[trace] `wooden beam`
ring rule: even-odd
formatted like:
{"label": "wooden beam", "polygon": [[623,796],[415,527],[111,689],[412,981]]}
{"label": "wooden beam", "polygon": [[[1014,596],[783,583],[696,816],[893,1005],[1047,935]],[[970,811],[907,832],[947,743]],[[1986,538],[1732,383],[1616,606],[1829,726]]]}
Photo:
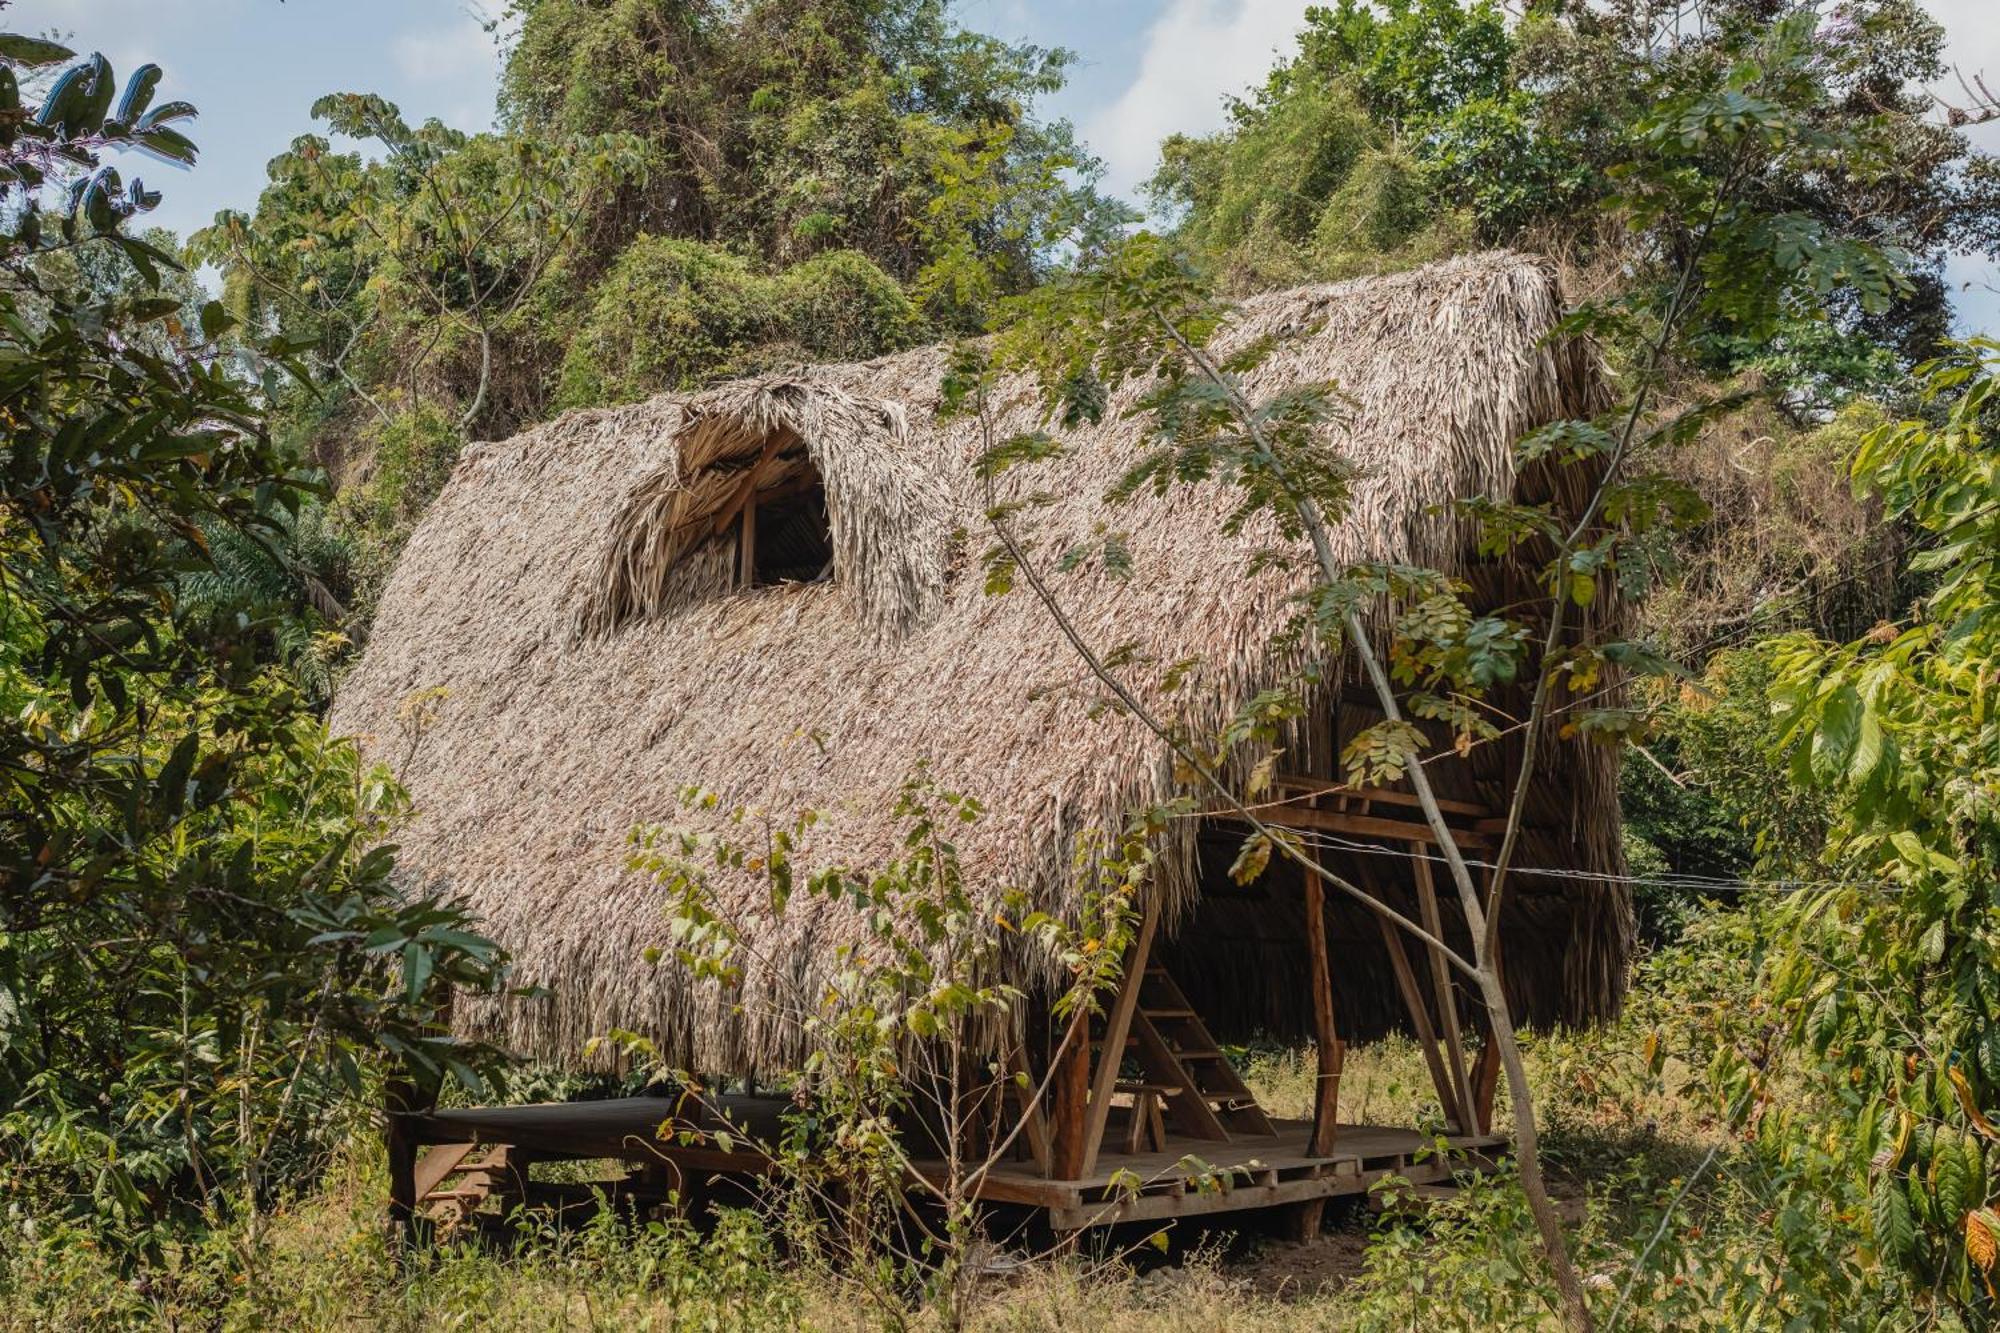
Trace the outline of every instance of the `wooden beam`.
{"label": "wooden beam", "polygon": [[754,462],[750,465],[736,491],[725,505],[718,509],[711,528],[712,535],[719,535],[734,523],[744,506],[749,503],[756,493],[756,480],[758,472],[788,444],[796,442],[796,437],[788,430],[782,429],[774,432]]}
{"label": "wooden beam", "polygon": [[1139,928],[1129,952],[1118,991],[1107,1013],[1103,1044],[1090,1089],[1084,1138],[1084,1152],[1079,1176],[1087,1176],[1094,1172],[1133,1015],[1137,1009],[1158,918],[1158,894],[1153,894],[1145,907]]}
{"label": "wooden beam", "polygon": [[1309,955],[1317,1060],[1317,1073],[1312,1127],[1308,1140],[1309,1156],[1331,1156],[1338,1122],[1338,1087],[1344,1061],[1344,1046],[1337,1034],[1324,911],[1324,888],[1319,876],[1307,873],[1304,878],[1304,926]]}
{"label": "wooden beam", "polygon": [[[1292,805],[1277,805],[1258,808],[1257,815],[1264,823],[1275,827],[1334,832],[1356,837],[1385,839],[1400,843],[1419,841],[1435,844],[1435,835],[1426,823]],[[1465,848],[1489,849],[1496,845],[1492,835],[1468,830],[1452,829],[1453,839]],[[1218,802],[1205,811],[1215,818],[1234,819],[1234,810]]]}
{"label": "wooden beam", "polygon": [[1020,1105],[1023,1122],[1022,1137],[1027,1143],[1031,1157],[1038,1169],[1047,1175],[1050,1168],[1050,1148],[1048,1128],[1035,1081],[1028,1062],[1024,1044],[1016,1042],[1008,1047],[1003,1068],[1005,1077]]}
{"label": "wooden beam", "polygon": [[1448,1116],[1456,1121],[1454,1091],[1437,1047],[1434,1029],[1396,926],[1376,915],[1401,995],[1417,1032],[1417,1040],[1442,1106]]}
{"label": "wooden beam", "polygon": [[[1309,792],[1320,798],[1349,800],[1386,804],[1410,808],[1421,808],[1421,800],[1413,793],[1385,787],[1361,787],[1303,775],[1279,774],[1272,779],[1275,787]],[[1441,811],[1478,818],[1489,818],[1495,813],[1491,808],[1475,803],[1439,798],[1437,804]]]}
{"label": "wooden beam", "polygon": [[413,1194],[418,1204],[441,1184],[443,1180],[471,1154],[477,1145],[471,1142],[457,1144],[437,1145],[427,1150],[415,1164]]}
{"label": "wooden beam", "polygon": [[[1458,1111],[1455,1118],[1461,1132],[1472,1132],[1476,1122],[1471,1085],[1465,1065],[1465,1051],[1449,966],[1441,950],[1427,944],[1434,998],[1438,1006],[1442,1038]],[[1444,939],[1440,911],[1430,862],[1423,844],[1412,842],[1413,869],[1418,892],[1422,923],[1434,938]]]}
{"label": "wooden beam", "polygon": [[1221,1190],[1191,1190],[1180,1193],[1147,1193],[1131,1198],[1088,1201],[1050,1208],[1050,1227],[1063,1231],[1141,1220],[1160,1220],[1244,1209],[1264,1208],[1339,1195],[1365,1194],[1374,1181],[1394,1174],[1414,1184],[1446,1180],[1456,1165],[1456,1155],[1346,1175],[1324,1174],[1320,1176],[1273,1183],[1240,1183]]}

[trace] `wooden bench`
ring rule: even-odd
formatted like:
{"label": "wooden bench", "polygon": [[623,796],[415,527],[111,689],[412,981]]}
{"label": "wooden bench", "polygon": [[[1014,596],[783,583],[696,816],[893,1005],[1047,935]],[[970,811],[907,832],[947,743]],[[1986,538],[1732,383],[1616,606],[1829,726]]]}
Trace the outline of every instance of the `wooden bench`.
{"label": "wooden bench", "polygon": [[1135,1154],[1145,1151],[1164,1151],[1166,1139],[1163,1112],[1164,1099],[1180,1095],[1184,1090],[1176,1085],[1136,1082],[1120,1082],[1114,1085],[1114,1093],[1129,1099],[1130,1115],[1122,1147],[1127,1154]]}

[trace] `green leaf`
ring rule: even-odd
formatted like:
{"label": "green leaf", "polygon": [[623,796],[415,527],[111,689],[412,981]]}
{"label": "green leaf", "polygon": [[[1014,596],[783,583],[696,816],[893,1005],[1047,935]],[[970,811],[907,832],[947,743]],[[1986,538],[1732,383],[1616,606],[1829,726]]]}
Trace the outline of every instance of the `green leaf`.
{"label": "green leaf", "polygon": [[1247,885],[1260,877],[1268,866],[1273,850],[1272,841],[1267,835],[1259,832],[1246,839],[1228,871],[1232,880],[1239,885]]}
{"label": "green leaf", "polygon": [[130,315],[135,322],[142,323],[156,322],[174,314],[180,309],[180,302],[171,298],[160,297],[135,300],[129,306]]}
{"label": "green leaf", "polygon": [[1808,1028],[1817,1051],[1824,1053],[1838,1034],[1840,1021],[1839,992],[1829,991],[1814,1008]]}
{"label": "green leaf", "polygon": [[1929,850],[1917,833],[1908,829],[1898,829],[1890,834],[1890,842],[1900,855],[1904,862],[1914,868],[1920,869],[1929,864]]}
{"label": "green leaf", "polygon": [[234,327],[237,321],[223,306],[220,301],[211,300],[202,305],[199,316],[200,328],[204,339],[212,342],[230,329]]}
{"label": "green leaf", "polygon": [[1956,1134],[1941,1131],[1935,1141],[1929,1175],[1929,1182],[1941,1218],[1954,1221],[1963,1215],[1970,1203],[1969,1196],[1971,1177]]}
{"label": "green leaf", "polygon": [[158,64],[148,63],[138,67],[128,79],[125,90],[119,99],[114,114],[115,119],[130,126],[133,119],[145,112],[164,72]]}
{"label": "green leaf", "polygon": [[1878,1178],[1872,1194],[1870,1212],[1871,1228],[1878,1254],[1893,1263],[1900,1263],[1913,1251],[1916,1237],[1915,1223],[1907,1200],[1895,1173],[1886,1171]]}
{"label": "green leaf", "polygon": [[406,1000],[413,1005],[419,1002],[432,975],[436,960],[431,950],[414,940],[404,946],[403,958]]}
{"label": "green leaf", "polygon": [[53,41],[15,33],[0,33],[0,58],[17,65],[36,67],[73,59],[76,54],[72,49]]}
{"label": "green leaf", "polygon": [[1864,706],[1859,694],[1852,685],[1842,684],[1834,690],[1822,706],[1812,740],[1812,760],[1816,771],[1830,777],[1845,773],[1858,743]]}
{"label": "green leaf", "polygon": [[1846,770],[1847,781],[1857,786],[1865,784],[1881,764],[1885,753],[1885,735],[1878,716],[1872,708],[1865,707],[1859,723],[1855,745]]}

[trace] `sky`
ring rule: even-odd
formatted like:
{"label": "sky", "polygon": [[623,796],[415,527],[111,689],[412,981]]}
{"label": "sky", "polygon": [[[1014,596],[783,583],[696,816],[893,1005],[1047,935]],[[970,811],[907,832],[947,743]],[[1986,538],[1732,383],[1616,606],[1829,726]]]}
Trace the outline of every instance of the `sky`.
{"label": "sky", "polygon": [[[150,59],[167,71],[158,97],[188,99],[203,113],[190,132],[202,150],[198,165],[185,173],[148,161],[138,167],[166,197],[150,221],[185,233],[207,223],[219,208],[251,208],[264,181],[264,163],[313,127],[308,107],[326,91],[374,91],[399,104],[412,124],[434,115],[461,129],[484,128],[492,119],[499,50],[482,18],[503,8],[497,0],[16,0],[6,11],[6,26],[19,31],[72,33],[71,46],[102,51],[121,74]],[[1222,125],[1224,98],[1256,82],[1291,43],[1308,0],[959,0],[957,11],[965,25],[1013,39],[1069,48],[1078,58],[1070,84],[1046,109],[1074,121],[1085,143],[1105,162],[1109,187],[1128,197],[1153,169],[1157,143],[1171,132],[1206,132]],[[1985,70],[2000,88],[2000,0],[1925,0],[1950,35],[1949,57],[1968,74]],[[1965,260],[1952,267],[1965,327],[2000,333],[2000,276],[1986,263]],[[2000,152],[2000,123],[1980,130],[1981,146]]]}

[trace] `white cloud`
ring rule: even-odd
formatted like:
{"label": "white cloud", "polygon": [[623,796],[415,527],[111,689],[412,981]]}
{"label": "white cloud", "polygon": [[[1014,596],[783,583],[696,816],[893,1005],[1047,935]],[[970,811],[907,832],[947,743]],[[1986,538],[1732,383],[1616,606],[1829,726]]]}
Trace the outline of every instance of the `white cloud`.
{"label": "white cloud", "polygon": [[1160,140],[1173,133],[1206,133],[1224,124],[1223,100],[1260,81],[1282,52],[1288,52],[1302,23],[1306,0],[1169,0],[1166,10],[1148,32],[1133,80],[1112,104],[1088,119],[1083,137],[1106,162],[1108,187],[1127,197],[1154,171]]}

